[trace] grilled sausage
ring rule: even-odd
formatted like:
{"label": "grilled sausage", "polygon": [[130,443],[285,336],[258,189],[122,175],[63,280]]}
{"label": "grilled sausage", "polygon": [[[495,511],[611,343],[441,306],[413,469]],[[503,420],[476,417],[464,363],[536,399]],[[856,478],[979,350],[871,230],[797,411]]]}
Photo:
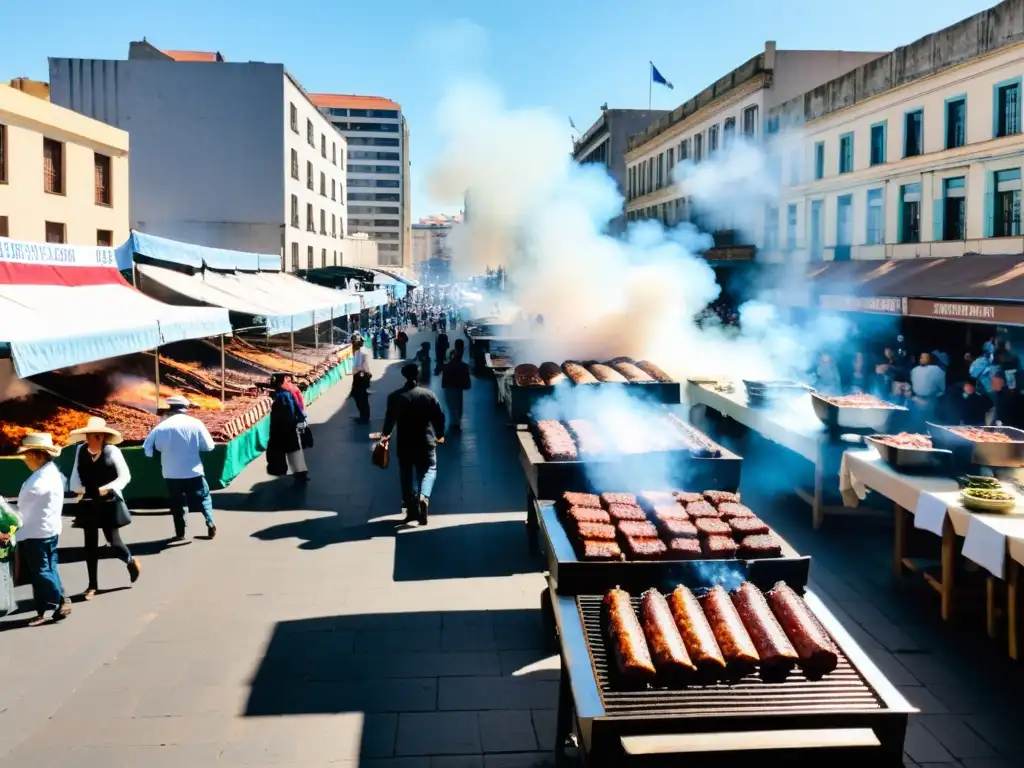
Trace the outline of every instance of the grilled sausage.
{"label": "grilled sausage", "polygon": [[833,642],[804,601],[793,589],[783,582],[778,582],[766,595],[769,606],[797,652],[800,666],[809,677],[820,677],[833,671],[838,664],[838,650]]}
{"label": "grilled sausage", "polygon": [[732,595],[732,600],[760,658],[761,674],[767,677],[785,677],[797,662],[799,657],[788,637],[769,607],[765,597],[755,585],[745,581]]}
{"label": "grilled sausage", "polygon": [[697,669],[690,658],[671,611],[664,596],[655,589],[648,589],[641,597],[641,614],[644,631],[655,667],[664,680],[671,685],[682,682]]}
{"label": "grilled sausage", "polygon": [[687,587],[680,585],[668,597],[669,607],[690,658],[698,670],[716,675],[724,671],[726,665],[714,633],[709,624],[696,597]]}
{"label": "grilled sausage", "polygon": [[715,586],[700,599],[701,606],[713,631],[729,672],[736,674],[744,674],[750,671],[759,659],[756,649],[735,607],[723,587]]}
{"label": "grilled sausage", "polygon": [[610,643],[615,656],[618,669],[624,682],[632,686],[642,686],[654,680],[656,673],[642,628],[632,607],[629,594],[617,587],[607,593],[604,599],[604,603],[607,613],[607,624]]}

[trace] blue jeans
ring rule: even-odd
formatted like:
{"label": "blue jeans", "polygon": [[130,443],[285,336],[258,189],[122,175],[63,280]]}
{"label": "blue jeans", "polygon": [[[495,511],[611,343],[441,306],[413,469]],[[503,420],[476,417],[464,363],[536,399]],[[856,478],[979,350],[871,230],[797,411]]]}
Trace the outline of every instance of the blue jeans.
{"label": "blue jeans", "polygon": [[399,456],[399,467],[401,487],[403,502],[407,511],[412,512],[418,509],[418,498],[429,499],[436,478],[437,470],[436,451],[432,449],[418,457],[405,457]]}
{"label": "blue jeans", "polygon": [[173,516],[176,535],[183,536],[187,528],[187,511],[202,512],[208,527],[214,527],[212,500],[209,486],[204,476],[184,479],[165,479],[168,491],[170,509]]}
{"label": "blue jeans", "polygon": [[37,613],[41,615],[49,610],[56,610],[62,606],[64,592],[58,571],[58,535],[43,539],[20,539],[16,545],[20,551],[21,561],[27,569],[32,586],[34,603]]}

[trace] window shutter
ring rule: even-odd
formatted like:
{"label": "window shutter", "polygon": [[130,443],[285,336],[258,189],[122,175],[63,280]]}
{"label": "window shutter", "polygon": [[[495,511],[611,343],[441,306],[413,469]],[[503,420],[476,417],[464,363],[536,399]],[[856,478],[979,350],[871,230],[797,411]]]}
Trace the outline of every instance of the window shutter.
{"label": "window shutter", "polygon": [[940,198],[933,200],[933,241],[938,242],[943,240],[944,199]]}
{"label": "window shutter", "polygon": [[995,173],[989,171],[986,175],[985,203],[984,214],[984,237],[992,237],[994,234],[994,199]]}

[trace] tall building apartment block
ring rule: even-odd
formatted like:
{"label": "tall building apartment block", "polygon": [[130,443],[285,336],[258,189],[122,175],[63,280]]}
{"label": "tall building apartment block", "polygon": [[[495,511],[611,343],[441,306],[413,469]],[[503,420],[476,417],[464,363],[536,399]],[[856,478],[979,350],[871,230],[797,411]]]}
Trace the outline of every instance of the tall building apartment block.
{"label": "tall building apartment block", "polygon": [[411,270],[413,265],[409,184],[409,131],[399,103],[379,97],[337,94],[311,94],[312,100],[347,140],[346,175],[347,182],[348,228],[349,233],[365,233],[378,244],[379,266]]}

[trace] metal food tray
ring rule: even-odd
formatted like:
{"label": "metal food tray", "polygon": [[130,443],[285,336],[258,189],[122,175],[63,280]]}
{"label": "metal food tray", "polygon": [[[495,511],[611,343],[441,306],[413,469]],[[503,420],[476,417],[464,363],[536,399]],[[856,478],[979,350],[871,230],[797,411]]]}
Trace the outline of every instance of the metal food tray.
{"label": "metal food tray", "polygon": [[554,596],[552,607],[561,650],[562,669],[556,730],[556,761],[564,758],[564,744],[574,731],[585,765],[595,768],[630,766],[706,765],[710,757],[715,765],[797,766],[845,765],[902,766],[908,716],[917,712],[873,663],[815,594],[805,591],[804,600],[841,652],[837,669],[819,680],[810,680],[795,671],[783,682],[766,683],[756,676],[677,690],[658,688],[636,691],[616,691],[610,684],[609,675],[614,658],[606,644],[601,615],[601,593],[584,596]]}
{"label": "metal food tray", "polygon": [[696,457],[688,450],[679,450],[607,456],[566,461],[562,460],[549,461],[544,456],[534,435],[525,424],[517,427],[520,461],[525,473],[529,492],[529,499],[558,499],[563,492],[570,490],[601,492],[610,491],[635,492],[646,488],[621,488],[621,481],[615,481],[615,487],[604,488],[591,477],[601,465],[614,466],[615,470],[612,475],[618,478],[631,474],[641,479],[653,460],[670,466],[670,476],[663,479],[678,488],[696,487],[734,491],[739,487],[742,462],[741,457],[721,447],[718,457]]}
{"label": "metal food tray", "polygon": [[940,474],[952,472],[953,451],[943,449],[927,449],[893,446],[879,440],[886,435],[873,435],[864,437],[865,442],[874,447],[883,461],[896,471],[911,474]]}
{"label": "metal food tray", "polygon": [[895,414],[908,411],[905,407],[889,404],[885,407],[849,407],[836,405],[820,394],[812,391],[810,395],[815,414],[824,425],[830,429],[868,430],[875,433],[887,433],[890,421]]}
{"label": "metal food tray", "polygon": [[550,586],[560,595],[570,595],[603,593],[617,585],[628,591],[641,590],[653,585],[663,589],[680,583],[697,586],[706,583],[701,574],[720,572],[742,572],[747,579],[765,591],[781,580],[800,590],[808,583],[811,557],[802,557],[783,541],[783,557],[746,560],[733,559],[701,560],[597,561],[580,560],[574,547],[551,501],[534,501],[534,511],[539,523],[539,543],[547,562]]}
{"label": "metal food tray", "polygon": [[768,400],[802,395],[812,391],[811,387],[800,382],[787,380],[770,381],[742,380],[747,394],[748,399],[759,400]]}
{"label": "metal food tray", "polygon": [[1008,427],[995,426],[987,427],[971,427],[975,429],[1004,434],[1012,438],[1014,442],[1006,443],[990,443],[976,442],[954,432],[952,427],[929,423],[927,425],[934,444],[951,451],[957,460],[981,466],[1012,468],[1024,467],[1024,430]]}

